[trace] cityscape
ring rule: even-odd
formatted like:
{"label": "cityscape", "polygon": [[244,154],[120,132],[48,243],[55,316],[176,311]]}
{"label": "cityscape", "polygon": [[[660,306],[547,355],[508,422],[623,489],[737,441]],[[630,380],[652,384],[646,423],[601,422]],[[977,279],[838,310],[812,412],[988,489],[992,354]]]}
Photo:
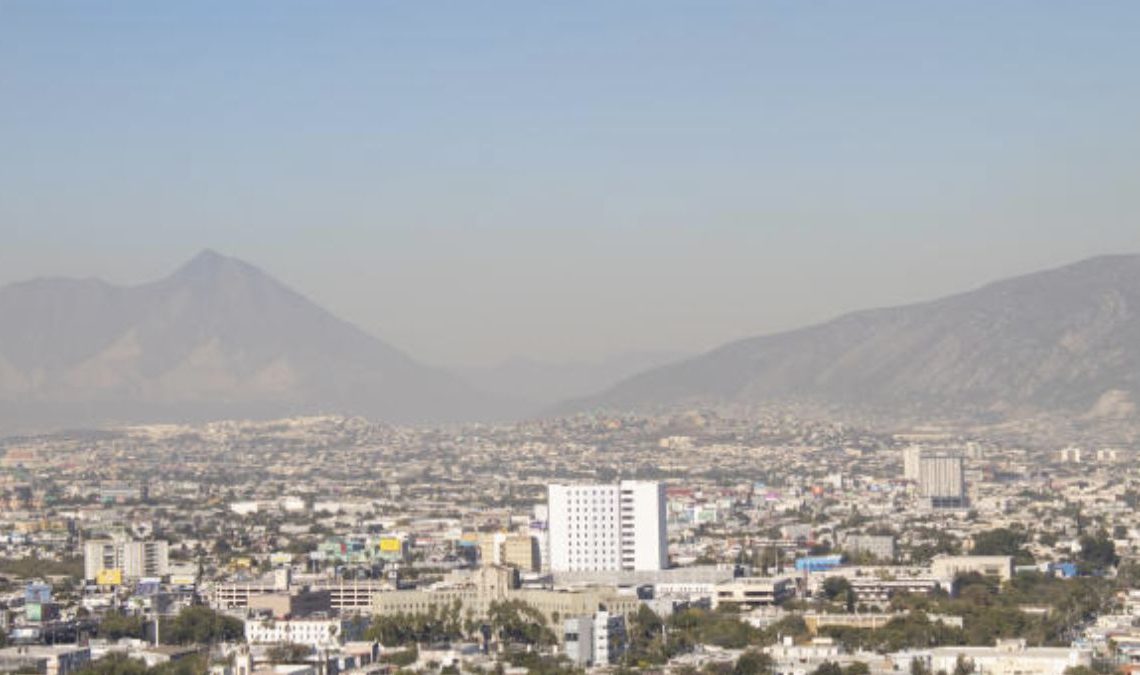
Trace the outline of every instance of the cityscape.
{"label": "cityscape", "polygon": [[745,420],[694,411],[668,416],[578,416],[540,422],[421,430],[334,416],[196,425],[152,425],[8,439],[4,444],[4,527],[6,664],[44,664],[53,672],[77,670],[82,663],[124,656],[155,666],[193,661],[216,672],[250,672],[281,659],[324,672],[403,668],[520,669],[642,668],[674,671],[756,667],[792,675],[832,667],[873,672],[952,672],[968,663],[984,672],[1071,675],[1079,668],[1121,668],[1140,658],[1140,591],[1135,590],[1140,529],[1135,513],[1140,486],[1123,447],[1027,446],[932,428],[888,434],[782,416]]}
{"label": "cityscape", "polygon": [[1140,675],[1140,1],[640,0],[566,2],[375,0],[0,0],[0,674],[71,675]]}

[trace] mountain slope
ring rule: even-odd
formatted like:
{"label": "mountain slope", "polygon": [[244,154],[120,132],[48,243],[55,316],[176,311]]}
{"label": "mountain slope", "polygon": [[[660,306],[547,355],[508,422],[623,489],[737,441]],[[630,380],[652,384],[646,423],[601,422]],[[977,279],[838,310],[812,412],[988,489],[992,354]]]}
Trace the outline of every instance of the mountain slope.
{"label": "mountain slope", "polygon": [[675,352],[634,352],[612,355],[596,361],[558,362],[545,362],[523,358],[514,358],[491,367],[459,367],[451,370],[477,389],[517,401],[517,409],[524,414],[538,413],[568,399],[586,396],[608,388],[630,376],[651,368],[675,361],[683,355]]}
{"label": "mountain slope", "polygon": [[1011,416],[1043,411],[1064,411],[1112,415],[1133,415],[1140,396],[1140,255],[1098,257],[1069,266],[994,283],[974,291],[927,303],[853,313],[813,327],[733,342],[701,356],[633,376],[598,396],[573,403],[575,409],[604,408],[630,409],[685,404],[757,404],[794,401],[921,414]]}
{"label": "mountain slope", "polygon": [[165,280],[134,287],[118,287],[94,280],[38,280],[0,288],[0,418],[0,425],[48,427],[86,425],[110,422],[255,417],[323,411],[363,415],[394,422],[444,421],[494,416],[494,403],[452,375],[421,365],[389,345],[340,320],[248,264],[207,250]]}

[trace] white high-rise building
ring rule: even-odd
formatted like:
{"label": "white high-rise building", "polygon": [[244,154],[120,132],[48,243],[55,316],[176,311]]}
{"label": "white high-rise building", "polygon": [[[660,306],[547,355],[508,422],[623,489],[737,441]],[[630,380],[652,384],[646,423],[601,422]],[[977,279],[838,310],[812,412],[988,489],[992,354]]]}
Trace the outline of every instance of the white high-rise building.
{"label": "white high-rise building", "polygon": [[638,481],[622,481],[616,485],[567,485],[553,484],[548,486],[548,510],[550,569],[557,572],[587,571],[660,570],[668,567],[664,485],[658,482]]}

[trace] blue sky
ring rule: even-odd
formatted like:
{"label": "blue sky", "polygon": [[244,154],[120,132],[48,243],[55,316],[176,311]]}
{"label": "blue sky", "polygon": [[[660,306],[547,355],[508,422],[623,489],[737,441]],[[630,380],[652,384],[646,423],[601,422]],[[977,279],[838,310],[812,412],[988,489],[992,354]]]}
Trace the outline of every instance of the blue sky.
{"label": "blue sky", "polygon": [[1140,252],[1140,2],[1070,2],[438,2],[0,2],[0,284],[36,276],[97,276],[125,284],[158,278],[206,246],[250,260],[342,316],[432,363],[486,363],[516,355],[568,361],[637,349],[700,350],[740,336],[790,328],[858,308],[919,300],[1100,253]]}

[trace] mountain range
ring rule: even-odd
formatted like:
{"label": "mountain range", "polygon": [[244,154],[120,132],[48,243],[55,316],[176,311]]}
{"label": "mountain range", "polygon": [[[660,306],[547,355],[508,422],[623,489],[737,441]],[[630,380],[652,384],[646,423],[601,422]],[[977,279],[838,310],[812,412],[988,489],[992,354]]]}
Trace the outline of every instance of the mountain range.
{"label": "mountain range", "polygon": [[271,417],[322,412],[360,415],[384,422],[425,423],[519,418],[566,396],[574,399],[546,409],[550,413],[804,404],[910,419],[949,418],[1001,421],[1045,413],[1094,420],[1136,420],[1140,393],[1140,255],[1104,256],[987,285],[979,289],[930,302],[851,313],[820,325],[732,342],[702,355],[666,363],[666,355],[641,355],[595,364],[550,365],[518,360],[496,368],[448,370],[422,364],[400,350],[339,319],[247,263],[207,250],[163,280],[136,286],[116,286],[98,280],[42,279],[0,287],[0,437],[6,432],[147,422]]}
{"label": "mountain range", "polygon": [[0,425],[12,429],[69,427],[152,421],[184,421],[279,416],[317,412],[357,414],[394,422],[433,422],[492,418],[499,414],[498,402],[451,373],[423,365],[399,350],[332,315],[249,264],[206,250],[164,280],[125,288],[96,280],[40,279],[0,288]]}
{"label": "mountain range", "polygon": [[815,326],[732,342],[705,354],[638,374],[595,396],[574,402],[563,410],[626,409],[685,406],[744,406],[793,402],[913,418],[932,417],[995,421],[1051,413],[1094,419],[1135,419],[1140,395],[1140,255],[1099,256],[1072,265],[997,282],[969,292],[919,304],[855,312]]}

